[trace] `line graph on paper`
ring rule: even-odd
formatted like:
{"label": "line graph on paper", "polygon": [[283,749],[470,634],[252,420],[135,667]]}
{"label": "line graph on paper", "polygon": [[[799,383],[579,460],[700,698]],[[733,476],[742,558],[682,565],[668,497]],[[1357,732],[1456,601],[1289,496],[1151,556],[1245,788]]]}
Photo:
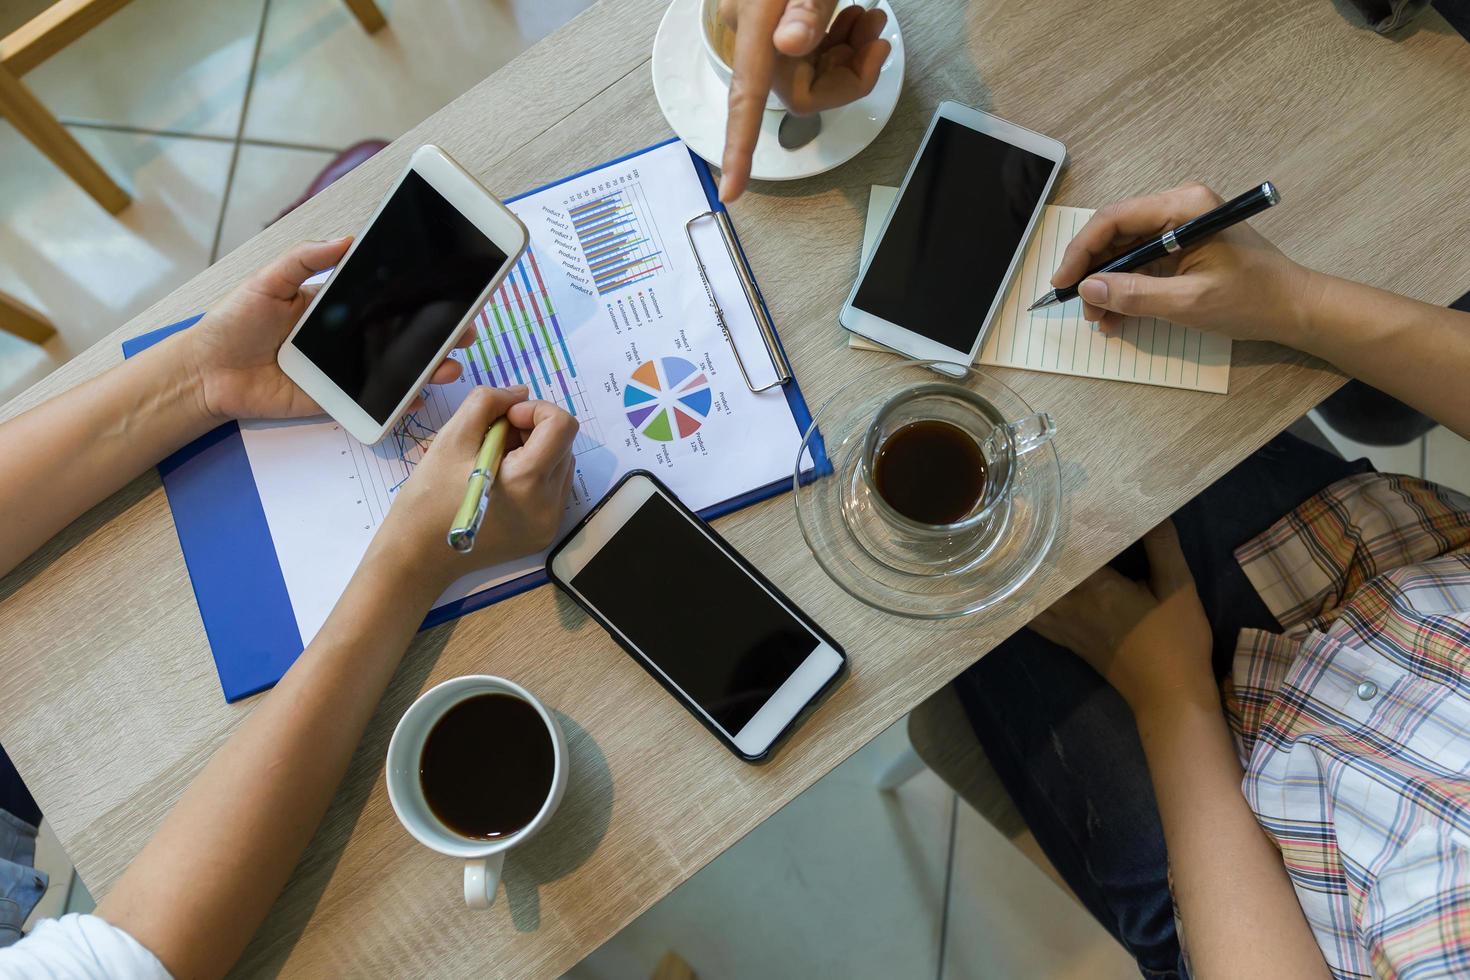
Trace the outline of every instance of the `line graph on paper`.
{"label": "line graph on paper", "polygon": [[[344,447],[343,453],[350,458],[352,466],[351,476],[361,489],[363,505],[370,525],[375,528],[383,521],[398,491],[408,480],[440,429],[470,390],[469,383],[427,388],[425,407],[409,415],[392,433],[376,446],[366,446],[341,430]],[[587,410],[585,394],[579,386],[572,391],[572,399],[581,406],[583,413],[578,416],[580,428],[573,447],[574,455],[581,456],[601,448],[600,426]],[[574,484],[569,505],[580,505],[579,484]]]}

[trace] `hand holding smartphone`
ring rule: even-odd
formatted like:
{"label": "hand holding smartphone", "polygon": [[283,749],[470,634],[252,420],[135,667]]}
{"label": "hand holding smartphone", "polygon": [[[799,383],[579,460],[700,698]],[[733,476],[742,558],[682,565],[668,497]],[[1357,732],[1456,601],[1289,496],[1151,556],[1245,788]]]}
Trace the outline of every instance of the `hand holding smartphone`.
{"label": "hand holding smartphone", "polygon": [[396,425],[439,364],[525,250],[528,232],[516,216],[437,146],[425,145],[416,150],[402,175],[312,301],[277,355],[280,369],[356,439],[369,445],[378,442]]}

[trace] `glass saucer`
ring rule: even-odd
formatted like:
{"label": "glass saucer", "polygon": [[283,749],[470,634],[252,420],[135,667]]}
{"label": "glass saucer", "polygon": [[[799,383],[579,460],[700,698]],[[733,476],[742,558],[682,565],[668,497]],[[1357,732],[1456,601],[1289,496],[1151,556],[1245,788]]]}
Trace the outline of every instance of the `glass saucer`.
{"label": "glass saucer", "polygon": [[[998,534],[963,562],[938,562],[929,567],[888,558],[888,549],[873,546],[883,529],[856,525],[849,505],[870,425],[881,408],[897,395],[917,386],[943,382],[971,389],[993,404],[1009,420],[1021,419],[1035,412],[1020,396],[991,376],[958,365],[908,361],[884,366],[861,375],[840,389],[817,413],[798,454],[794,494],[799,526],[816,560],[838,585],[861,602],[888,613],[919,619],[945,619],[979,612],[1013,593],[1035,572],[1051,547],[1060,523],[1062,495],[1059,460],[1052,441],[1018,457],[1009,501],[997,509]],[[832,469],[813,475],[800,466],[813,439],[823,439]]]}

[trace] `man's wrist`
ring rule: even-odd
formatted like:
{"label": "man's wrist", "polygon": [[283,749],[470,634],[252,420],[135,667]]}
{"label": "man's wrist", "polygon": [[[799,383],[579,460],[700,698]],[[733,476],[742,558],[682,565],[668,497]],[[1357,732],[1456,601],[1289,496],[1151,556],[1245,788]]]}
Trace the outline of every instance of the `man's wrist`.
{"label": "man's wrist", "polygon": [[1325,357],[1321,347],[1325,307],[1329,304],[1337,280],[1333,277],[1300,265],[1294,267],[1288,321],[1291,335],[1279,338],[1280,342],[1316,356]]}

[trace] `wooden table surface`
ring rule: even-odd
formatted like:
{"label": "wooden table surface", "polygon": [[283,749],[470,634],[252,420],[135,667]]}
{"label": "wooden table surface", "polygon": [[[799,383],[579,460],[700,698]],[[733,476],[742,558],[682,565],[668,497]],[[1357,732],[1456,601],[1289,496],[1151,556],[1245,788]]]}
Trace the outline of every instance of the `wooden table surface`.
{"label": "wooden table surface", "polygon": [[[853,674],[768,766],[750,767],[733,758],[598,629],[549,587],[535,590],[419,636],[375,718],[322,828],[240,968],[243,973],[546,976],[565,970],[1333,389],[1342,379],[1318,362],[1270,344],[1237,344],[1228,396],[1001,370],[998,376],[1057,419],[1067,501],[1060,545],[1032,583],[1000,608],[961,622],[923,624],[884,616],[845,596],[820,570],[803,545],[788,494],[720,520],[720,531],[847,647]],[[898,112],[873,147],[837,172],[791,184],[759,184],[732,211],[809,402],[818,407],[843,382],[888,356],[847,351],[834,317],[855,273],[869,185],[898,183],[938,100],[958,98],[1065,141],[1072,159],[1054,200],[1092,208],[1120,196],[1201,178],[1227,194],[1272,178],[1286,200],[1257,224],[1292,255],[1313,265],[1444,304],[1470,286],[1470,47],[1434,16],[1395,42],[1348,24],[1328,0],[1268,4],[1258,0],[1006,3],[899,0],[910,65]],[[104,894],[196,772],[254,706],[224,704],[160,482],[152,471],[81,519],[0,584],[0,736],[94,895]],[[174,292],[3,409],[6,418],[119,362],[120,340],[200,311],[290,242],[356,231],[416,145],[433,140],[506,196],[668,137],[652,91],[649,52],[665,4],[659,0],[605,0],[411,131],[345,179]],[[427,686],[463,673],[499,673],[526,685],[562,714],[573,748],[570,791],[552,827],[509,859],[503,895],[487,913],[463,908],[458,863],[416,845],[393,818],[381,774],[386,744],[400,712]]]}

